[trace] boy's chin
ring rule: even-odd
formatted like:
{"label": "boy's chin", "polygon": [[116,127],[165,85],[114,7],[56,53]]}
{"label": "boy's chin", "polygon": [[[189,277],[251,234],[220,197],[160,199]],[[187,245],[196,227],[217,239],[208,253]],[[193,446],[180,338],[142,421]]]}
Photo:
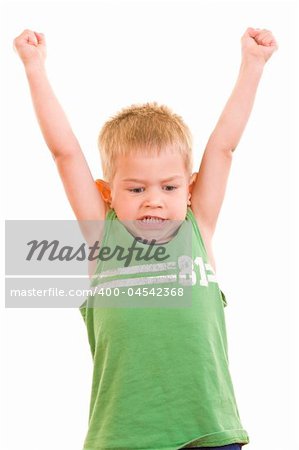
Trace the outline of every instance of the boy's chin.
{"label": "boy's chin", "polygon": [[143,223],[139,220],[125,221],[124,219],[123,223],[130,233],[136,238],[140,238],[147,241],[149,243],[153,242],[155,244],[160,244],[165,243],[172,239],[178,230],[179,226],[181,225],[182,221],[166,220],[160,223]]}

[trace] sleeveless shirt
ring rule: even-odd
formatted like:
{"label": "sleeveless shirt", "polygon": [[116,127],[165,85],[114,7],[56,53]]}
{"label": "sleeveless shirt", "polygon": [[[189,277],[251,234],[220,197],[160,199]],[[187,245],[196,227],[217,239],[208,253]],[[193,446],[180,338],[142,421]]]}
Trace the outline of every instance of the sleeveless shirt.
{"label": "sleeveless shirt", "polygon": [[[174,450],[185,447],[223,446],[234,443],[248,444],[249,438],[241,423],[229,368],[227,340],[224,311],[227,304],[224,293],[220,290],[215,273],[209,262],[204,243],[195,217],[188,206],[186,217],[175,236],[165,244],[161,244],[167,251],[169,258],[165,263],[132,260],[126,268],[123,260],[99,258],[91,286],[104,289],[101,294],[89,295],[79,309],[85,323],[93,362],[93,371],[87,435],[84,442],[84,450],[125,449]],[[119,245],[126,249],[133,242],[134,237],[117,217],[113,208],[107,212],[101,245],[112,249]],[[174,288],[174,293],[187,286],[191,294],[185,303],[178,295],[172,298],[169,292]],[[186,233],[191,235],[190,254],[182,255],[177,253],[186,245]],[[177,276],[185,265],[191,267],[191,276]],[[145,287],[153,291],[151,296],[139,295]],[[126,296],[117,295],[127,287]],[[140,243],[140,248],[148,248],[147,244]]]}

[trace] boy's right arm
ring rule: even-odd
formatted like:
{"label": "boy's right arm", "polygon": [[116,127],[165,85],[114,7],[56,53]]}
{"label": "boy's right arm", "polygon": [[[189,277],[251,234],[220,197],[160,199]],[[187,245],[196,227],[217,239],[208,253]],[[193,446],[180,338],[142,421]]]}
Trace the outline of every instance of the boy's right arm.
{"label": "boy's right arm", "polygon": [[81,221],[87,221],[104,220],[107,212],[107,206],[98,190],[78,141],[73,132],[65,114],[54,93],[48,80],[44,64],[46,55],[46,48],[44,35],[26,29],[21,35],[14,40],[14,46],[23,62],[30,89],[33,104],[39,125],[47,145],[51,152],[63,184],[66,194],[77,219]]}

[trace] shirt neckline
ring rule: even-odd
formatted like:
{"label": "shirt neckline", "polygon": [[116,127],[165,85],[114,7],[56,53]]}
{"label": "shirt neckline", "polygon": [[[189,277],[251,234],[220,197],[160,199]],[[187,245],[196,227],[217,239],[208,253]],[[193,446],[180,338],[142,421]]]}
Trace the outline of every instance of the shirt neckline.
{"label": "shirt neckline", "polygon": [[[167,247],[171,244],[172,244],[178,240],[180,233],[180,232],[182,228],[188,220],[190,212],[190,208],[188,206],[185,218],[181,225],[178,228],[173,238],[168,241],[164,243],[153,244],[149,243],[148,244],[138,240],[138,244],[145,246],[143,247],[147,247],[150,245],[157,246],[163,246]],[[112,207],[108,212],[107,218],[109,214],[111,220],[115,220],[121,225],[124,230],[126,234],[133,238],[136,237],[131,233],[130,233],[123,223],[119,220],[115,211]]]}

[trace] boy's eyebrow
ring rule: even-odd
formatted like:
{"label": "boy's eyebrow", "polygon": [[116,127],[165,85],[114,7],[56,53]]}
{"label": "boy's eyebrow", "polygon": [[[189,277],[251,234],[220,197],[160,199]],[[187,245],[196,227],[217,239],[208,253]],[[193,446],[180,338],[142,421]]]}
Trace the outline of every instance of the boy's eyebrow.
{"label": "boy's eyebrow", "polygon": [[[120,181],[125,182],[141,182],[145,183],[147,181],[135,178],[127,178]],[[166,179],[160,181],[164,182],[169,181],[180,178],[185,178],[181,175],[174,175]]]}

